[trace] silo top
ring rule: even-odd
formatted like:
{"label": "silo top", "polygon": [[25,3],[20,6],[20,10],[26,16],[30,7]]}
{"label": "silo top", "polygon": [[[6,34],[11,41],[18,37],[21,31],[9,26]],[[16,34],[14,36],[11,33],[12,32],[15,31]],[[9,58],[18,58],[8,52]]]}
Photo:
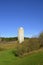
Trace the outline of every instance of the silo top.
{"label": "silo top", "polygon": [[24,33],[24,31],[23,27],[20,27],[18,30],[18,35],[20,32],[20,34]]}
{"label": "silo top", "polygon": [[23,29],[23,27],[18,28],[21,29]]}

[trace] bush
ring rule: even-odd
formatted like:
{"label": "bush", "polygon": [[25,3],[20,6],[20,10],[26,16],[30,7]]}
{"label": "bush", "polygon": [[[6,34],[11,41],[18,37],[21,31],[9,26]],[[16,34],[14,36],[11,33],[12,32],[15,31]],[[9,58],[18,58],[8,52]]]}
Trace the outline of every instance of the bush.
{"label": "bush", "polygon": [[39,37],[40,47],[43,47],[43,32],[41,33],[40,33]]}
{"label": "bush", "polygon": [[15,48],[17,49],[13,50],[13,54],[16,56],[22,56],[23,54],[22,49],[20,48]]}
{"label": "bush", "polygon": [[29,45],[30,51],[35,50],[40,48],[40,46],[39,39],[37,38],[31,38],[29,41]]}
{"label": "bush", "polygon": [[24,41],[23,43],[19,44],[18,45],[14,51],[13,52],[14,55],[17,56],[23,56],[27,54],[31,51],[36,50],[40,48],[40,44],[38,38],[31,38],[29,39]]}
{"label": "bush", "polygon": [[24,45],[24,41],[23,43],[17,45],[16,49],[12,51],[14,52],[12,53],[16,56],[22,57],[20,56],[22,56],[26,53],[27,53],[28,48],[26,42]]}

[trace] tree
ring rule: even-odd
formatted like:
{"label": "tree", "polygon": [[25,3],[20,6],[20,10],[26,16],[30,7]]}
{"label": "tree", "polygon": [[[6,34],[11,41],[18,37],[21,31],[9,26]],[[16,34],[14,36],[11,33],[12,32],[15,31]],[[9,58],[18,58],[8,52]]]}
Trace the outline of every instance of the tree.
{"label": "tree", "polygon": [[43,46],[43,32],[41,32],[39,36],[39,40],[42,48]]}

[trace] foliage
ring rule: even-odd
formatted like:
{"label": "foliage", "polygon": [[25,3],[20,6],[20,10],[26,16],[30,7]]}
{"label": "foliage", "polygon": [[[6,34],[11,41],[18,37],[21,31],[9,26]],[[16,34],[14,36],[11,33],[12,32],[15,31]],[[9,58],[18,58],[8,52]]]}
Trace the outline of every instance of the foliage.
{"label": "foliage", "polygon": [[40,44],[38,39],[36,38],[31,38],[29,39],[24,41],[23,43],[19,44],[18,45],[15,50],[14,52],[13,50],[13,54],[15,54],[15,56],[22,56],[29,53],[31,51],[36,50],[40,48]]}
{"label": "foliage", "polygon": [[43,31],[41,34],[40,32],[39,39],[39,41],[42,48],[43,46]]}
{"label": "foliage", "polygon": [[29,47],[31,51],[34,50],[41,48],[40,47],[39,39],[37,38],[31,38],[29,41]]}
{"label": "foliage", "polygon": [[12,37],[8,38],[2,38],[1,42],[2,41],[8,41],[6,42],[11,41],[17,41],[18,40],[17,37],[12,38]]}

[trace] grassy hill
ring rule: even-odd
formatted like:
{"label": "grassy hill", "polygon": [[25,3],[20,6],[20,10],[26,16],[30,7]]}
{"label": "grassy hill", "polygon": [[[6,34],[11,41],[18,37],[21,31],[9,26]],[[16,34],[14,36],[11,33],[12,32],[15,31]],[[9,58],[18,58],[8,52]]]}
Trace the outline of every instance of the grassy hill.
{"label": "grassy hill", "polygon": [[12,50],[10,50],[0,51],[0,65],[43,65],[43,49],[39,50],[35,51],[37,52],[33,52],[29,54],[28,55],[21,58],[17,57],[14,56],[12,52]]}
{"label": "grassy hill", "polygon": [[[38,38],[25,38],[24,42],[21,44],[19,44],[17,37],[13,38],[1,38],[0,45],[0,65],[43,65],[43,37],[41,36]],[[18,51],[21,55],[21,51],[24,55],[20,57],[15,56],[13,52],[16,48],[17,49],[17,53],[18,55]],[[27,55],[26,56],[26,54],[27,54]]]}

